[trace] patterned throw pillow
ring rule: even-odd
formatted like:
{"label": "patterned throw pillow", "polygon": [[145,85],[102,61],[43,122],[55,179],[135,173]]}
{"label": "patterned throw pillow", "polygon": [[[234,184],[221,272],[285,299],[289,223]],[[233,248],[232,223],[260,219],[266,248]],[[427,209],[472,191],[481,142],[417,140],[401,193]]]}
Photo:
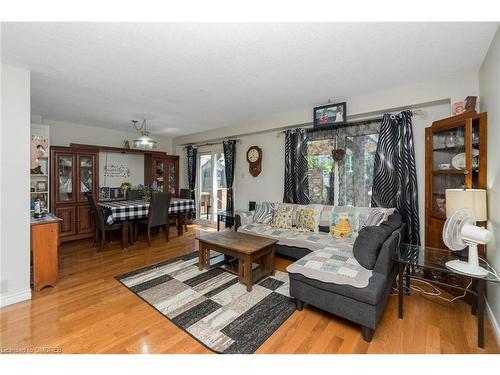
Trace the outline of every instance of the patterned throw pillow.
{"label": "patterned throw pillow", "polygon": [[254,214],[254,223],[271,224],[273,220],[273,216],[275,211],[275,207],[273,203],[268,202],[264,202],[261,204],[257,205],[256,210]]}
{"label": "patterned throw pillow", "polygon": [[292,229],[292,224],[293,206],[289,205],[280,205],[274,212],[273,220],[271,225],[274,227],[286,229]]}
{"label": "patterned throw pillow", "polygon": [[356,236],[358,232],[359,226],[359,216],[351,212],[339,212],[332,211],[330,225],[330,233],[337,238],[352,238]]}
{"label": "patterned throw pillow", "polygon": [[319,228],[319,220],[321,212],[312,207],[308,207],[306,208],[302,208],[298,210],[298,216],[296,228],[299,230],[318,232]]}
{"label": "patterned throw pillow", "polygon": [[381,208],[377,207],[375,208],[371,208],[366,219],[363,223],[361,227],[372,226],[378,226],[383,222],[387,220],[388,216],[394,213],[395,209],[393,208]]}

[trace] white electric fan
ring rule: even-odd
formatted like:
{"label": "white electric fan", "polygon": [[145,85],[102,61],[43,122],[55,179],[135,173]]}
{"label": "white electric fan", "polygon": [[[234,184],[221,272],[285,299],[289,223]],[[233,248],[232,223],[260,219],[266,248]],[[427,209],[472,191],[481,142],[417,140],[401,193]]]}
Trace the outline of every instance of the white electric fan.
{"label": "white electric fan", "polygon": [[477,244],[487,244],[491,238],[491,232],[484,228],[476,226],[476,221],[472,210],[467,208],[463,208],[455,211],[452,216],[446,220],[443,231],[443,241],[448,248],[454,251],[463,249],[467,246],[469,247],[468,258],[467,262],[459,260],[448,261],[445,265],[449,268],[465,274],[476,276],[486,276],[489,272],[484,268],[479,266],[479,262]]}

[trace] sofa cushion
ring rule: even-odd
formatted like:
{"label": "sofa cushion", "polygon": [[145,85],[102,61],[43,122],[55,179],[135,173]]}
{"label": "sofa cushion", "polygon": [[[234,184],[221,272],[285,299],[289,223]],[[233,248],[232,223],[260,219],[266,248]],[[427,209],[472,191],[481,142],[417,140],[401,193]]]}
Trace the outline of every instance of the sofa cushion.
{"label": "sofa cushion", "polygon": [[402,218],[398,213],[394,213],[389,216],[388,216],[387,220],[381,223],[379,226],[383,228],[390,234],[397,229],[401,227],[402,223]]}
{"label": "sofa cushion", "polygon": [[371,270],[373,269],[376,263],[378,256],[381,247],[392,231],[389,232],[385,227],[375,226],[366,226],[360,230],[353,246],[353,254],[357,261],[364,267]]}
{"label": "sofa cushion", "polygon": [[275,205],[272,203],[268,202],[264,202],[258,205],[257,205],[253,218],[255,223],[269,224],[272,222],[275,209]]}
{"label": "sofa cushion", "polygon": [[300,259],[286,268],[289,273],[295,273],[303,275],[311,279],[329,283],[349,285],[359,288],[367,287],[369,278],[372,276],[372,272],[362,267],[353,256],[352,249],[349,245],[342,247],[328,247],[313,252]]}
{"label": "sofa cushion", "polygon": [[[374,306],[379,303],[383,296],[387,281],[386,277],[378,273],[374,272],[370,278],[368,284],[365,288],[357,288],[350,285],[344,285],[332,283],[327,283],[309,278],[301,274],[289,273],[290,279],[290,286],[293,283],[305,283],[315,288],[336,294],[361,302]],[[301,286],[294,284],[294,288]]]}
{"label": "sofa cushion", "polygon": [[352,238],[356,237],[358,230],[359,224],[358,215],[352,209],[348,211],[343,212],[339,212],[334,209],[331,214],[330,228],[330,232],[337,238]]}
{"label": "sofa cushion", "polygon": [[300,207],[298,210],[296,229],[306,231],[318,232],[319,224],[319,220],[321,211],[312,206],[310,207]]}
{"label": "sofa cushion", "polygon": [[295,229],[286,229],[273,227],[270,225],[253,223],[248,225],[243,225],[238,228],[238,231],[254,235],[264,236],[270,238],[278,239],[278,245],[304,248],[313,251],[323,249],[326,247],[339,247],[350,246],[352,249],[352,244],[353,240],[349,239],[337,239],[328,233],[320,232],[315,233],[299,231]]}
{"label": "sofa cushion", "polygon": [[292,217],[294,209],[293,205],[287,205],[283,204],[278,206],[274,213],[273,219],[271,225],[276,228],[291,229],[292,227]]}

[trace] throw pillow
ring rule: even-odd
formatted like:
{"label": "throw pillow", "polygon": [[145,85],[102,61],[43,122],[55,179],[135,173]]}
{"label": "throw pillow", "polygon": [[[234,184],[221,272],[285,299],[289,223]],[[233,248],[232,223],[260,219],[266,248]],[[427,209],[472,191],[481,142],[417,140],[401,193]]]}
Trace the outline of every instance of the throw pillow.
{"label": "throw pillow", "polygon": [[275,209],[274,204],[269,202],[264,202],[261,204],[257,205],[254,215],[254,223],[271,224],[272,222]]}
{"label": "throw pillow", "polygon": [[350,212],[343,212],[339,213],[332,211],[330,223],[330,233],[337,238],[351,238],[356,236],[357,234],[359,224],[357,221],[357,216]]}
{"label": "throw pillow", "polygon": [[300,208],[298,211],[298,216],[296,228],[299,230],[318,232],[319,224],[319,220],[321,212],[312,207],[306,208]]}
{"label": "throw pillow", "polygon": [[394,213],[388,217],[388,219],[380,224],[380,227],[384,228],[388,233],[390,235],[397,229],[401,227],[402,223],[402,219],[401,217],[398,213]]}
{"label": "throw pillow", "polygon": [[281,205],[275,210],[272,222],[272,226],[277,228],[290,229],[292,228],[292,224],[293,206],[289,205]]}
{"label": "throw pillow", "polygon": [[385,213],[380,210],[376,209],[372,209],[369,213],[367,218],[363,224],[363,227],[370,226],[377,226],[381,224],[384,220],[385,216]]}
{"label": "throw pillow", "polygon": [[367,226],[360,230],[357,237],[354,242],[353,247],[353,255],[360,265],[367,269],[372,270],[375,266],[382,245],[389,236],[389,234],[386,229],[378,226]]}

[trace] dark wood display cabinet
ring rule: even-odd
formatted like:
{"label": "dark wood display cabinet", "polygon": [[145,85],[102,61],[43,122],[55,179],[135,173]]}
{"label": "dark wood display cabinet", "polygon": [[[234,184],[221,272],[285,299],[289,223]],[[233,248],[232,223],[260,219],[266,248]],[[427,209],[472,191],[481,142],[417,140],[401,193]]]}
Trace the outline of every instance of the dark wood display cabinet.
{"label": "dark wood display cabinet", "polygon": [[[426,128],[425,171],[425,245],[434,248],[447,249],[442,240],[442,233],[446,217],[446,207],[445,190],[455,188],[469,188],[486,189],[487,141],[487,114],[473,112],[459,115],[433,122],[431,127]],[[445,282],[463,287],[468,284],[470,278],[447,274],[436,273],[431,276],[437,280],[441,278],[454,278]],[[481,257],[485,256],[485,246],[479,246],[479,253]],[[487,224],[479,222],[478,225],[484,226]]]}
{"label": "dark wood display cabinet", "polygon": [[51,157],[50,180],[51,188],[50,211],[63,220],[60,222],[60,242],[92,237],[94,233],[94,226],[93,217],[86,197],[86,193],[92,193],[98,197],[98,151],[90,149],[79,149],[71,147],[51,147]]}
{"label": "dark wood display cabinet", "polygon": [[155,179],[158,183],[160,191],[170,192],[172,196],[177,197],[179,196],[179,156],[170,155],[162,156],[155,154],[144,154],[144,161],[145,183],[150,185]]}

